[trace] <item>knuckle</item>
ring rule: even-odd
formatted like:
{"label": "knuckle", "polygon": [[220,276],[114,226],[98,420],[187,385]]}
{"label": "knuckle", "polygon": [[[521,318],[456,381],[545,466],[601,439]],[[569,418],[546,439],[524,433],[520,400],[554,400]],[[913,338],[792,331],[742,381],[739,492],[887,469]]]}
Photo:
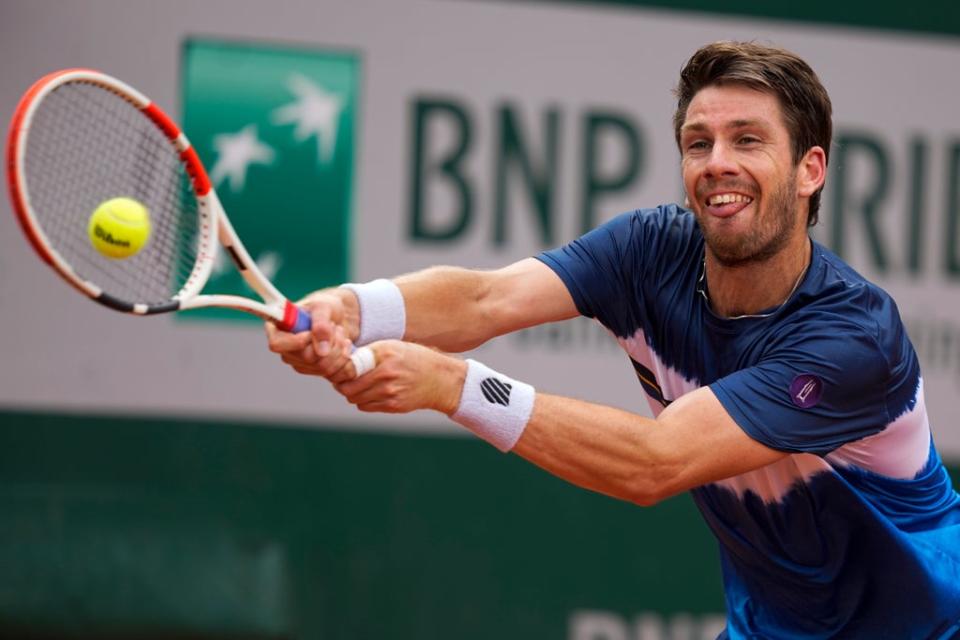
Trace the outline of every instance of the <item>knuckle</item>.
{"label": "knuckle", "polygon": [[323,367],[319,368],[318,372],[324,377],[330,379],[335,378],[339,371],[335,368],[331,367]]}

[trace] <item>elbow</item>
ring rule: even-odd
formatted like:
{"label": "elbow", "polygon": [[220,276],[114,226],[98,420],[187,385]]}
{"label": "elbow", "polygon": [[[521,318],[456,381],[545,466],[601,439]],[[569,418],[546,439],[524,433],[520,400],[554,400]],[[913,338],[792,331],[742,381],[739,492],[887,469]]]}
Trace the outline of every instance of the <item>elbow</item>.
{"label": "elbow", "polygon": [[657,504],[669,496],[665,492],[661,491],[654,487],[638,487],[636,486],[631,488],[628,498],[629,502],[642,507],[651,507]]}
{"label": "elbow", "polygon": [[470,300],[474,310],[474,317],[477,334],[476,343],[471,348],[478,346],[493,338],[508,332],[515,321],[509,314],[514,311],[515,306],[504,301],[493,277],[488,274],[482,274],[474,298]]}
{"label": "elbow", "polygon": [[660,431],[656,429],[645,429],[635,433],[641,439],[634,443],[632,450],[637,453],[630,465],[631,472],[625,479],[629,488],[628,500],[636,505],[646,507],[653,506],[689,488],[688,484],[690,467],[689,463],[670,441],[655,437]]}
{"label": "elbow", "polygon": [[651,507],[681,492],[676,483],[677,474],[674,470],[650,465],[645,472],[634,475],[629,484],[627,499],[634,504],[644,507]]}

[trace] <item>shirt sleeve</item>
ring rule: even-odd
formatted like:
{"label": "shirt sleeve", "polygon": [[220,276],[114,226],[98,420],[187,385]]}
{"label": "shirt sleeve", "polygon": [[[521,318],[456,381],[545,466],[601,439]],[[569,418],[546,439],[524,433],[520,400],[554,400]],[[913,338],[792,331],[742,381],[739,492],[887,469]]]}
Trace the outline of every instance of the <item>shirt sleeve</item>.
{"label": "shirt sleeve", "polygon": [[824,455],[844,444],[882,431],[892,421],[887,400],[891,382],[891,366],[875,335],[861,326],[840,320],[811,329],[796,322],[756,365],[735,372],[709,385],[723,406],[743,430],[754,439],[774,449],[794,453],[804,452]]}
{"label": "shirt sleeve", "polygon": [[637,326],[648,319],[647,298],[651,297],[645,287],[663,277],[660,271],[666,267],[687,260],[675,257],[692,243],[691,227],[696,223],[691,215],[686,215],[674,204],[653,209],[645,209],[622,214],[562,247],[541,253],[536,257],[557,273],[567,287],[581,315],[596,319],[618,336],[631,335]]}
{"label": "shirt sleeve", "polygon": [[586,317],[595,318],[603,315],[611,303],[623,299],[622,293],[628,276],[624,274],[624,267],[631,262],[628,258],[633,251],[631,247],[638,246],[644,242],[635,224],[636,212],[622,214],[562,247],[541,253],[536,257],[556,272],[563,281],[574,300],[579,312]]}

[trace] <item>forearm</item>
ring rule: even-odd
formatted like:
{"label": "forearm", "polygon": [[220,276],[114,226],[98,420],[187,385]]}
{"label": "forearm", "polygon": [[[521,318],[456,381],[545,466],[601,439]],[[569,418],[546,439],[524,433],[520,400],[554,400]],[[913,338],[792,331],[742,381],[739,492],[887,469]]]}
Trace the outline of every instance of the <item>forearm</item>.
{"label": "forearm", "polygon": [[444,266],[430,268],[393,279],[402,294],[405,317],[403,339],[452,352],[462,352],[476,347],[494,337],[539,324],[571,318],[579,314],[565,285],[553,271],[539,260],[528,258],[496,270],[484,271]]}
{"label": "forearm", "polygon": [[573,484],[617,498],[648,505],[683,488],[676,484],[687,464],[674,455],[675,451],[653,436],[666,428],[652,419],[605,406],[536,392],[532,386],[504,375],[474,360],[464,360],[408,341],[388,340],[371,345],[378,366],[368,374],[339,383],[336,388],[361,410],[400,413],[429,408],[443,413],[503,452],[511,451]]}
{"label": "forearm", "polygon": [[462,352],[476,347],[509,329],[497,331],[502,324],[493,312],[492,296],[497,278],[493,272],[475,271],[456,267],[438,266],[393,278],[389,281],[379,280],[361,284],[351,284],[318,293],[331,293],[340,299],[343,309],[343,325],[351,339],[363,343],[386,338],[401,339],[441,349],[448,352]]}
{"label": "forearm", "polygon": [[461,352],[477,347],[498,334],[498,321],[490,306],[494,278],[491,273],[446,266],[437,266],[393,279],[403,295],[406,314],[406,326],[403,339],[441,349],[448,352]]}
{"label": "forearm", "polygon": [[613,408],[564,397],[538,393],[530,419],[513,452],[549,472],[575,485],[613,497],[644,505],[652,504],[675,492],[672,480],[680,475],[680,470],[667,451],[658,450],[656,440],[650,437],[658,425],[654,419]]}

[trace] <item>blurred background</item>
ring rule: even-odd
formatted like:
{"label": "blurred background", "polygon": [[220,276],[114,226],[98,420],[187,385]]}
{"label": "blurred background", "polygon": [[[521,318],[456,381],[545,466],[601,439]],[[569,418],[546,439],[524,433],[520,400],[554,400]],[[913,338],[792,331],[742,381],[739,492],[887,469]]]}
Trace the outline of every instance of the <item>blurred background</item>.
{"label": "blurred background", "polygon": [[[816,238],[895,295],[920,355],[935,438],[956,479],[960,457],[956,401],[960,380],[960,128],[957,124],[960,12],[953,3],[919,9],[895,2],[806,3],[800,8],[740,0],[719,9],[711,2],[410,0],[166,0],[4,0],[0,5],[0,114],[9,119],[22,93],[42,74],[65,67],[92,67],[116,76],[147,94],[182,124],[210,170],[232,221],[258,262],[290,297],[343,281],[362,281],[444,263],[493,268],[563,243],[624,210],[683,200],[671,121],[676,74],[697,46],[719,39],[760,40],[790,48],[812,64],[831,93],[835,111],[835,140]],[[237,315],[195,312],[172,317],[132,318],[107,310],[74,293],[33,256],[3,198],[0,238],[0,636],[34,638],[568,638],[572,640],[694,640],[714,637],[724,622],[715,544],[686,495],[646,510],[582,491],[480,443],[433,415],[371,416],[356,413],[321,380],[298,377],[267,352],[261,324]],[[598,325],[575,320],[503,338],[479,350],[485,363],[546,390],[649,413],[628,361]],[[243,290],[226,268],[209,283],[211,291]]]}

